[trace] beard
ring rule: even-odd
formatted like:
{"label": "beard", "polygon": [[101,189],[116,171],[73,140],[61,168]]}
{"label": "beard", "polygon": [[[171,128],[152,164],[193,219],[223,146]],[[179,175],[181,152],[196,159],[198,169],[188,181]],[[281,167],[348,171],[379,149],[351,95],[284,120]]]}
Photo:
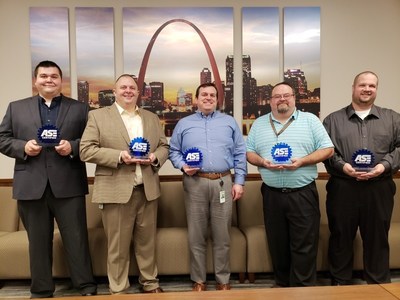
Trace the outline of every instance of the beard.
{"label": "beard", "polygon": [[278,104],[277,111],[279,113],[284,114],[288,112],[289,110],[289,106],[286,104],[280,104],[279,106]]}

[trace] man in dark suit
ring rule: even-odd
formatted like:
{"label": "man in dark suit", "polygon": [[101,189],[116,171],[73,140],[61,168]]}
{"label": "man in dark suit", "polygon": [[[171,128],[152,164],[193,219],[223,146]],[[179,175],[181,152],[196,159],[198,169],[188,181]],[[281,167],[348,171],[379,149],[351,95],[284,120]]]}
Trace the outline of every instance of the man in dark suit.
{"label": "man in dark suit", "polygon": [[[113,105],[99,109],[90,112],[87,125],[81,140],[80,153],[82,160],[96,164],[95,179],[92,202],[98,203],[102,213],[102,219],[108,243],[108,254],[107,269],[110,293],[115,294],[126,293],[130,283],[128,278],[131,258],[130,246],[133,239],[134,253],[139,270],[139,282],[144,293],[158,293],[163,292],[159,285],[157,265],[155,260],[157,219],[157,200],[161,195],[158,171],[167,159],[169,147],[159,119],[154,113],[138,107],[137,102],[140,93],[135,77],[124,73],[116,80],[114,92],[116,101]],[[130,151],[136,144],[131,142],[143,138],[149,142],[148,148],[147,158],[142,158],[131,155]]]}
{"label": "man in dark suit", "polygon": [[[82,295],[95,295],[98,289],[93,277],[88,241],[85,202],[85,196],[88,192],[87,180],[85,164],[79,159],[79,142],[87,122],[88,106],[61,94],[62,84],[62,72],[58,65],[50,61],[42,61],[36,67],[34,73],[38,95],[10,103],[0,126],[0,152],[15,159],[13,186],[13,198],[18,200],[18,211],[28,234],[31,277],[31,298],[51,298],[56,288],[52,276],[52,247],[55,218],[58,225],[64,246],[72,282]],[[46,137],[57,137],[53,141]]]}

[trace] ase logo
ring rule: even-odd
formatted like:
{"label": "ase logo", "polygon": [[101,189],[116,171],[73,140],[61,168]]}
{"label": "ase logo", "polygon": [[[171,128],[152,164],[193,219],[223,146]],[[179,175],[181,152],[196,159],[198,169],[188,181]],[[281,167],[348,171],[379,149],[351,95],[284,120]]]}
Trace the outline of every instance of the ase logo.
{"label": "ase logo", "polygon": [[185,158],[186,161],[199,161],[200,157],[200,154],[198,153],[188,153]]}
{"label": "ase logo", "polygon": [[289,153],[289,148],[276,148],[273,154],[273,156],[278,157],[287,157]]}
{"label": "ase logo", "polygon": [[55,129],[47,129],[49,130],[44,129],[41,134],[40,137],[43,139],[57,139],[58,131]]}
{"label": "ase logo", "polygon": [[352,156],[352,163],[353,167],[364,168],[372,167],[373,164],[375,159],[374,156],[373,152],[367,149],[360,149],[356,151],[355,151]]}
{"label": "ase logo", "polygon": [[131,147],[132,150],[135,151],[146,152],[148,147],[147,143],[137,142],[135,142]]}
{"label": "ase logo", "polygon": [[38,131],[37,136],[40,144],[42,143],[47,145],[58,144],[60,139],[60,133],[59,129],[55,126],[50,124],[46,124],[39,128]]}
{"label": "ase logo", "polygon": [[194,147],[186,150],[183,154],[183,158],[186,164],[191,167],[196,167],[200,168],[202,166],[203,156],[202,152],[198,149],[198,148]]}
{"label": "ase logo", "polygon": [[359,155],[358,154],[354,160],[355,163],[358,164],[369,164],[367,165],[371,164],[372,158],[372,156],[371,155],[363,154],[365,155],[360,154]]}
{"label": "ase logo", "polygon": [[132,140],[129,145],[129,148],[131,156],[135,157],[140,159],[147,158],[148,153],[150,149],[150,143],[145,138],[141,137],[137,137]]}
{"label": "ase logo", "polygon": [[272,157],[275,162],[280,163],[284,163],[288,161],[289,161],[292,156],[292,150],[290,146],[287,143],[279,142],[272,147],[271,152]]}

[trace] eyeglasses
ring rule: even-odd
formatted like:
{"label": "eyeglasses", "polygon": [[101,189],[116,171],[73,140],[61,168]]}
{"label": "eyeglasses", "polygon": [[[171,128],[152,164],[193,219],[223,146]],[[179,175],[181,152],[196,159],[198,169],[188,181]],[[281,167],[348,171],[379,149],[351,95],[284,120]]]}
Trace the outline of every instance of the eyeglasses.
{"label": "eyeglasses", "polygon": [[284,100],[288,100],[291,97],[295,95],[293,94],[285,93],[287,94],[281,94],[283,95],[277,94],[272,96],[271,98],[274,100],[280,100],[282,97]]}

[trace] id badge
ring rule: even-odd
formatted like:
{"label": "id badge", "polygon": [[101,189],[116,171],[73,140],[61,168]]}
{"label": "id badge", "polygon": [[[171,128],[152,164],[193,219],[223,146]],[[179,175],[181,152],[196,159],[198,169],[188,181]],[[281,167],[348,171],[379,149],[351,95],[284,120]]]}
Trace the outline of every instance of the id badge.
{"label": "id badge", "polygon": [[219,197],[220,195],[219,199],[220,197],[220,203],[225,203],[225,192],[223,189],[221,192],[220,190]]}

